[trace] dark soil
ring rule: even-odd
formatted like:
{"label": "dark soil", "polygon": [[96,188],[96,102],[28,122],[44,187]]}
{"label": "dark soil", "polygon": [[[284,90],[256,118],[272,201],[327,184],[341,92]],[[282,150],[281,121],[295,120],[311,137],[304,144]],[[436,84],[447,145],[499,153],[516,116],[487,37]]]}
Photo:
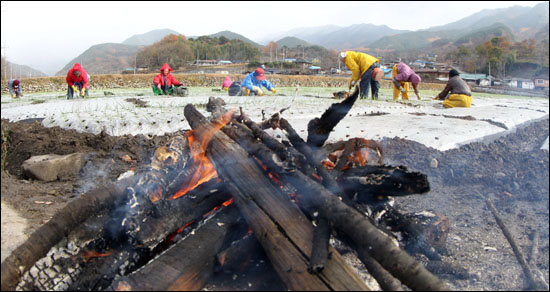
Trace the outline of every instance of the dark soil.
{"label": "dark soil", "polygon": [[[442,152],[415,142],[399,138],[385,139],[380,142],[384,151],[386,164],[406,166],[410,169],[427,174],[432,190],[427,194],[396,198],[396,209],[405,212],[429,211],[449,217],[450,228],[446,248],[443,252],[443,262],[455,264],[467,269],[471,276],[466,279],[457,279],[452,275],[436,274],[446,280],[457,290],[526,290],[523,272],[509,244],[485,203],[488,199],[492,200],[527,259],[532,245],[531,236],[536,229],[539,233],[539,245],[538,256],[534,261],[548,283],[549,258],[549,151],[539,149],[549,134],[549,120],[545,119],[517,129],[515,133],[509,134],[487,145],[480,143],[472,143],[459,148]],[[430,166],[432,159],[436,159],[438,163],[437,169]],[[425,257],[418,254],[418,260],[426,262]]]}
{"label": "dark soil", "polygon": [[[380,142],[384,150],[386,164],[403,165],[412,170],[428,174],[432,190],[427,194],[396,198],[396,209],[409,213],[428,211],[449,217],[450,229],[445,249],[439,250],[444,262],[463,267],[468,271],[469,277],[459,277],[434,269],[434,273],[448,282],[454,290],[522,290],[526,288],[522,271],[508,243],[485,204],[486,199],[492,200],[524,253],[528,257],[531,241],[530,237],[534,230],[539,230],[539,251],[535,262],[548,283],[549,259],[549,151],[539,149],[549,133],[548,118],[522,128],[489,144],[473,143],[460,148],[442,152],[415,142],[399,138],[385,139]],[[165,144],[174,134],[149,138],[141,135],[114,137],[103,134],[95,135],[58,128],[44,128],[39,122],[29,123],[10,123],[4,120],[1,125],[8,130],[6,167],[2,174],[2,199],[19,212],[30,224],[28,232],[34,231],[49,219],[69,201],[97,185],[114,180],[123,173],[150,160],[150,156],[158,146]],[[69,154],[76,152],[87,152],[87,162],[84,168],[72,178],[64,181],[46,182],[28,180],[21,175],[21,163],[33,155],[54,154]],[[417,259],[427,265],[426,257],[418,253]],[[433,158],[438,161],[437,169],[429,166]],[[51,205],[37,204],[33,201],[52,201]],[[121,158],[126,155],[135,161],[129,162]]]}

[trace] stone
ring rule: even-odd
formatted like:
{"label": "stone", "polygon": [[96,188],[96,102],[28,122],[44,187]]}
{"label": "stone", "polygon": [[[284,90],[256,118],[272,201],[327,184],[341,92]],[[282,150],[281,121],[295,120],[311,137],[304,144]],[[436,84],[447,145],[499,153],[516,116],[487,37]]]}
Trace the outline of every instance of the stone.
{"label": "stone", "polygon": [[53,154],[34,156],[23,162],[22,166],[24,175],[33,179],[36,179],[44,181],[54,181],[60,179],[67,178],[76,175],[80,171],[84,164],[85,160],[85,153],[74,153],[67,155],[59,155]]}
{"label": "stone", "polygon": [[430,167],[435,168],[439,167],[438,166],[438,160],[434,158],[430,161]]}

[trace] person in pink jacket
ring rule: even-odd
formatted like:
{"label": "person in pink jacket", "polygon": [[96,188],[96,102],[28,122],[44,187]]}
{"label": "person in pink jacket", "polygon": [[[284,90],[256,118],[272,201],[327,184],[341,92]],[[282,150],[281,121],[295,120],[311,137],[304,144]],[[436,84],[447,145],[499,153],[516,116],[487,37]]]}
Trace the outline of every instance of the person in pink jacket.
{"label": "person in pink jacket", "polygon": [[160,68],[160,74],[155,77],[153,81],[153,87],[154,95],[169,95],[173,94],[174,90],[174,86],[183,86],[183,83],[175,79],[171,74],[172,68],[166,63]]}
{"label": "person in pink jacket", "polygon": [[233,82],[232,81],[229,76],[226,76],[222,85],[222,90],[228,91],[229,88]]}

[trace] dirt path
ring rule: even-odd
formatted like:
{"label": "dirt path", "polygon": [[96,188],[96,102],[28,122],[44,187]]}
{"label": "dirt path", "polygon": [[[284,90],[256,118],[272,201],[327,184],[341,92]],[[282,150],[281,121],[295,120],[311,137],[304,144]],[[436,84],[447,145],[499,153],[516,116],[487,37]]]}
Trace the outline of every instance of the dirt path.
{"label": "dirt path", "polygon": [[1,259],[2,261],[16,248],[23,242],[27,239],[28,235],[24,232],[27,228],[28,224],[26,219],[22,217],[12,208],[3,201],[1,203]]}

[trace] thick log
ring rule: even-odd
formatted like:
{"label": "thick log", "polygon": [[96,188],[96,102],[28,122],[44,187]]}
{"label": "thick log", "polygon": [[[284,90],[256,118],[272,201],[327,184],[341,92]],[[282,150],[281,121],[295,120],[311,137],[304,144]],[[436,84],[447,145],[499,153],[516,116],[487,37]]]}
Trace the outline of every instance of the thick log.
{"label": "thick log", "polygon": [[354,93],[339,103],[334,103],[322,114],[320,118],[313,118],[308,124],[308,134],[307,143],[312,147],[318,148],[323,146],[323,145],[328,138],[331,132],[336,126],[347,114],[356,101],[359,96],[359,88],[355,87]]}
{"label": "thick log", "polygon": [[283,233],[279,230],[277,225],[252,199],[241,192],[233,183],[229,183],[229,188],[234,197],[235,202],[252,229],[254,234],[263,247],[268,257],[279,275],[288,288],[292,290],[325,291],[331,290],[318,277],[312,276],[307,273],[307,260],[304,256]]}
{"label": "thick log", "polygon": [[[339,225],[347,228],[347,233],[351,233],[350,237],[360,244],[356,245],[365,250],[371,250],[371,246],[379,246],[381,250],[371,251],[377,255],[377,260],[386,262],[384,266],[409,287],[414,289],[425,290],[429,289],[442,290],[449,289],[446,285],[426,270],[418,263],[399,248],[394,246],[390,239],[385,236],[382,232],[370,224],[361,214],[345,205],[335,196],[318,183],[299,171],[289,172],[277,167],[276,162],[267,163],[270,168],[276,169],[278,174],[282,176],[283,180],[289,181],[299,190],[301,194],[307,194],[305,197],[309,199],[308,204],[323,211],[329,210],[338,204],[338,212],[331,212],[327,213],[331,221],[336,225],[335,219]],[[262,151],[256,151],[252,145],[246,150],[253,151],[264,159],[264,162],[268,162],[273,155],[268,153],[264,148]],[[322,194],[323,200],[332,201],[330,204],[319,204]],[[363,235],[366,233],[370,233],[374,239],[370,239]],[[246,142],[245,139],[239,139],[239,142]],[[366,221],[361,224],[355,223],[358,221]],[[353,226],[363,226],[356,229]],[[338,213],[338,217],[334,216]]]}
{"label": "thick log", "polygon": [[114,208],[114,203],[123,193],[126,186],[134,181],[134,178],[129,178],[116,183],[99,187],[82,195],[77,199],[68,203],[65,207],[55,214],[52,219],[38,229],[21,245],[17,248],[2,262],[1,269],[1,290],[14,290],[22,275],[40,259],[46,256],[49,250],[63,238],[67,236],[71,231],[91,216],[101,210]]}
{"label": "thick log", "polygon": [[187,236],[143,267],[133,273],[118,279],[111,284],[111,289],[118,291],[122,290],[159,291],[167,290],[174,291],[196,291],[201,289],[212,275],[215,257],[219,251],[226,235],[231,228],[237,221],[239,215],[236,207],[231,205],[222,210],[212,218],[196,229],[193,235]]}
{"label": "thick log", "polygon": [[531,268],[527,262],[524,256],[509,230],[500,216],[494,205],[490,200],[486,200],[486,203],[492,213],[493,214],[498,225],[501,229],[504,235],[510,244],[515,255],[523,271],[527,281],[528,285],[528,289],[543,290],[548,290],[549,288],[548,284],[544,280],[539,278],[535,276]]}
{"label": "thick log", "polygon": [[[311,254],[311,244],[313,236],[313,227],[309,221],[289,199],[281,194],[278,188],[274,186],[255,162],[249,158],[249,154],[232,140],[220,131],[214,134],[208,149],[208,155],[218,171],[224,178],[231,181],[237,186],[238,190],[244,194],[245,198],[238,206],[245,204],[257,204],[257,210],[263,210],[273,221],[272,225],[284,230],[284,234],[295,246],[299,248],[303,258],[307,259],[307,255]],[[317,276],[307,273],[307,263],[300,264],[293,261],[289,262],[297,266],[289,265],[284,260],[278,263],[276,259],[287,252],[277,248],[271,250],[269,244],[277,246],[279,237],[270,237],[268,232],[255,235],[266,235],[259,238],[260,242],[264,240],[264,247],[274,266],[285,283],[292,289],[309,289],[313,288],[323,290],[329,289],[340,290],[367,290],[368,288],[352,269],[346,265],[342,258],[334,255],[321,274]],[[211,127],[204,117],[191,105],[186,105],[184,114],[198,136],[203,136]],[[250,219],[246,221],[252,226],[255,220]],[[319,281],[323,283],[323,287],[317,287]],[[276,268],[286,265],[286,268]],[[293,269],[299,267],[299,271]]]}
{"label": "thick log", "polygon": [[223,184],[219,183],[209,182],[201,185],[180,198],[172,200],[161,200],[156,203],[152,203],[149,201],[142,202],[146,205],[141,212],[132,218],[128,215],[124,216],[125,226],[129,227],[125,232],[140,245],[152,249],[164,240],[169,234],[174,232],[182,226],[195,220],[231,198],[230,194],[225,190]]}

